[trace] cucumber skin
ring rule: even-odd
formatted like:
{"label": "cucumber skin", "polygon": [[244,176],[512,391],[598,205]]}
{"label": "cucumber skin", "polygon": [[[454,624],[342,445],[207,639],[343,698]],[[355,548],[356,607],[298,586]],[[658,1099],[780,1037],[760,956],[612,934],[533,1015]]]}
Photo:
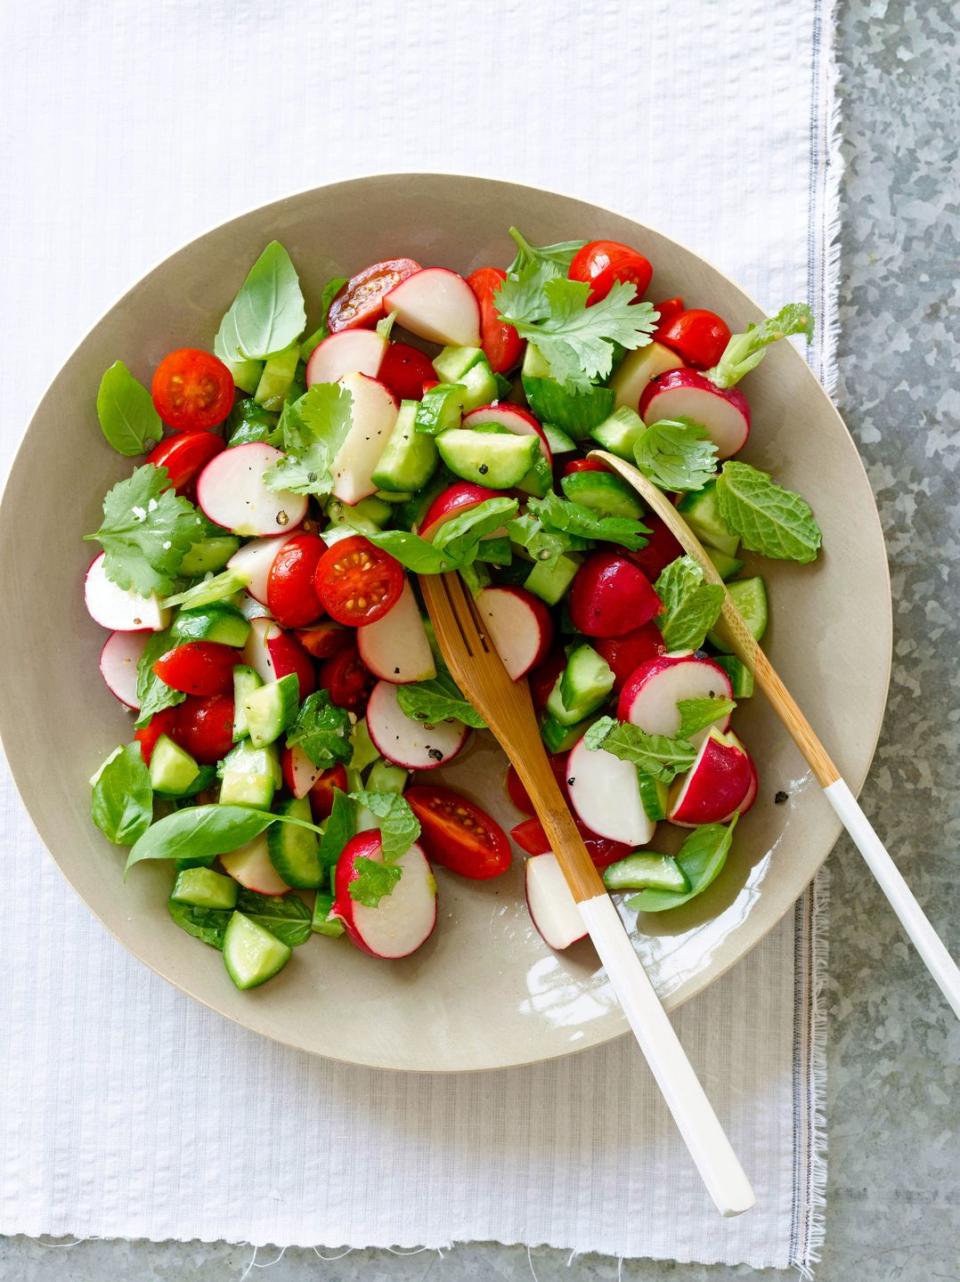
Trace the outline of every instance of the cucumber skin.
{"label": "cucumber skin", "polygon": [[479,433],[466,428],[445,432],[438,438],[438,448],[441,458],[451,471],[462,479],[493,489],[508,489],[518,484],[533,466],[535,452],[539,450],[539,437],[496,433]]}
{"label": "cucumber skin", "polygon": [[640,520],[644,513],[643,506],[625,483],[611,473],[603,472],[584,471],[572,473],[562,478],[561,487],[567,498],[603,515]]}
{"label": "cucumber skin", "polygon": [[[280,877],[292,887],[298,889],[317,889],[323,882],[326,871],[319,859],[319,841],[317,834],[295,826],[276,822],[267,832],[267,844],[270,860]],[[312,822],[312,815],[308,798],[292,798],[280,804],[277,809],[279,813]]]}
{"label": "cucumber skin", "polygon": [[206,867],[179,870],[170,898],[176,902],[198,907],[223,910],[232,910],[236,905],[239,889],[238,885],[233,879]]}
{"label": "cucumber skin", "polygon": [[[292,955],[292,949],[244,914],[235,911],[230,918],[224,938],[223,955],[226,970],[236,987],[242,992],[259,986],[275,976],[289,961]],[[258,948],[261,955],[261,965],[242,974],[236,967],[240,950]]]}
{"label": "cucumber skin", "polygon": [[638,891],[648,889],[686,895],[690,889],[690,883],[680,866],[672,856],[639,853],[627,856],[604,869],[602,875],[605,887],[613,891]]}

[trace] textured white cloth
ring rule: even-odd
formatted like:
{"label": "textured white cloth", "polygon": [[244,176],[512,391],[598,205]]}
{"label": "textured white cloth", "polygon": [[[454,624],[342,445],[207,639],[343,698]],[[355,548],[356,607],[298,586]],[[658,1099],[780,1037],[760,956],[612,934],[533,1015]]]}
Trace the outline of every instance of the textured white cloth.
{"label": "textured white cloth", "polygon": [[[3,390],[0,462],[7,465],[35,402],[63,359],[105,307],[169,250],[228,216],[291,191],[360,173],[421,168],[487,174],[560,189],[648,221],[711,258],[764,303],[810,297],[829,336],[833,311],[827,240],[836,205],[829,159],[832,84],[830,0],[640,3],[621,0],[449,2],[440,8],[421,0],[255,5],[245,0],[9,1],[0,8],[0,90]],[[761,1198],[756,1211],[733,1222],[716,1218],[629,1039],[549,1065],[495,1074],[429,1077],[375,1073],[315,1060],[253,1037],[193,1003],[130,958],[88,913],[44,854],[6,774],[0,779],[5,977],[0,989],[0,1231],[337,1245],[417,1245],[483,1238],[685,1260],[808,1265],[815,1245],[814,1076],[814,915],[811,897],[742,964],[678,1015],[678,1027]]]}

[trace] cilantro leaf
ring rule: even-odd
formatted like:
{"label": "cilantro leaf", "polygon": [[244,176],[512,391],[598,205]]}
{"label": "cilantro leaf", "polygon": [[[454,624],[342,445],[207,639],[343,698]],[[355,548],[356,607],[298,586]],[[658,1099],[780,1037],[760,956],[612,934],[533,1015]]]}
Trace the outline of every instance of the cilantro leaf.
{"label": "cilantro leaf", "polygon": [[265,248],[252,267],[222,321],[215,339],[214,350],[218,358],[229,363],[264,359],[289,347],[303,332],[306,322],[303,296],[296,270],[286,250],[276,240]]}
{"label": "cilantro leaf", "polygon": [[464,697],[448,672],[441,670],[435,678],[425,681],[400,685],[397,689],[397,700],[401,709],[407,716],[433,725],[446,720],[456,720],[475,728],[485,728],[485,722],[478,712]]}
{"label": "cilantro leaf", "polygon": [[298,494],[328,495],[333,487],[332,463],[351,427],[352,396],[349,390],[335,383],[315,384],[299,399],[284,406],[279,426],[282,433],[285,456],[265,472],[264,481],[271,489],[291,491]]}
{"label": "cilantro leaf", "polygon": [[588,749],[595,750],[602,749],[621,759],[636,765],[639,770],[655,779],[670,782],[678,774],[690,768],[696,757],[696,749],[685,739],[647,733],[631,723],[619,722],[610,717],[602,717],[586,730],[585,742]]}
{"label": "cilantro leaf", "polygon": [[729,461],[724,464],[717,482],[716,493],[721,519],[732,532],[739,534],[745,548],[769,557],[807,563],[816,559],[821,545],[822,533],[811,508],[801,496],[774,483],[769,475],[745,463]]}
{"label": "cilantro leaf", "polygon": [[552,529],[585,540],[609,541],[632,550],[645,547],[650,530],[634,517],[603,516],[595,510],[584,505],[561,497],[551,491],[543,499],[529,498],[527,505],[528,511],[533,513],[547,529]]}
{"label": "cilantro leaf", "polygon": [[588,550],[589,540],[565,531],[546,527],[539,516],[528,510],[525,514],[508,522],[506,528],[511,541],[525,548],[534,560],[540,562],[550,562],[567,552]]}
{"label": "cilantro leaf", "polygon": [[249,916],[275,936],[290,947],[301,945],[311,936],[311,911],[297,895],[271,896],[241,888],[235,909]]}
{"label": "cilantro leaf", "polygon": [[304,701],[291,728],[287,731],[286,742],[289,747],[300,746],[315,766],[327,769],[340,762],[348,762],[353,754],[349,739],[351,728],[348,712],[332,703],[329,692],[321,689],[308,696]]}
{"label": "cilantro leaf", "polygon": [[813,313],[807,305],[794,303],[784,306],[775,317],[766,319],[759,325],[751,324],[744,333],[732,335],[717,365],[707,372],[707,377],[718,386],[725,389],[733,386],[747,373],[756,367],[763,358],[767,346],[787,336],[804,334],[809,342],[812,338],[814,325]]}
{"label": "cilantro leaf", "polygon": [[720,615],[725,592],[721,585],[704,583],[702,569],[691,556],[685,555],[670,563],[662,572],[654,586],[665,610],[656,619],[667,650],[699,649]]}
{"label": "cilantro leaf", "polygon": [[729,715],[737,705],[732,699],[718,696],[680,700],[677,705],[681,718],[678,738],[689,739],[693,735],[711,725],[716,721]]}
{"label": "cilantro leaf", "polygon": [[336,277],[328,281],[321,294],[320,321],[316,330],[301,343],[300,357],[304,362],[308,361],[313,351],[329,334],[328,317],[330,306],[334,298],[348,282],[345,277]]}
{"label": "cilantro leaf", "polygon": [[157,712],[183,703],[187,695],[172,688],[153,672],[153,666],[160,657],[173,647],[170,630],[150,635],[138,663],[137,678],[137,697],[140,706],[135,723],[137,727],[145,726]]}
{"label": "cilantro leaf", "polygon": [[347,842],[355,835],[355,807],[350,797],[335,786],[332,790],[333,798],[331,812],[324,825],[318,853],[319,862],[325,867],[331,867],[335,864]]}
{"label": "cilantro leaf", "polygon": [[375,815],[380,821],[378,825],[381,837],[384,864],[394,864],[420,836],[421,826],[408,802],[399,793],[361,790],[350,794],[352,799]]}
{"label": "cilantro leaf", "polygon": [[376,908],[384,897],[392,893],[402,874],[402,868],[360,856],[353,864],[357,874],[349,883],[349,893],[352,899],[370,908]]}
{"label": "cilantro leaf", "polygon": [[139,743],[133,742],[119,749],[104,763],[95,779],[92,790],[91,811],[93,822],[113,844],[132,845],[147,829],[153,820],[153,793],[148,770],[143,761]]}
{"label": "cilantro leaf", "polygon": [[104,437],[111,446],[124,456],[131,457],[146,453],[162,438],[163,426],[149,391],[130,372],[123,361],[117,360],[104,372],[99,385],[96,401],[97,415]]}
{"label": "cilantro leaf", "polygon": [[531,245],[516,227],[509,227],[509,234],[517,246],[517,253],[508,270],[508,275],[515,275],[522,269],[532,264],[541,263],[549,264],[555,275],[566,275],[577,252],[585,245],[585,241],[566,241],[540,247]]}
{"label": "cilantro leaf", "polygon": [[678,907],[704,891],[716,878],[724,866],[732,843],[733,834],[739,817],[735,815],[728,825],[710,824],[698,827],[686,838],[675,858],[688,880],[690,889],[685,892],[646,890],[628,900],[627,907],[639,912],[659,912]]}
{"label": "cilantro leaf", "polygon": [[713,477],[716,468],[717,448],[704,427],[688,419],[660,420],[647,427],[637,441],[634,449],[635,461],[638,468],[648,479],[665,491],[698,491]]}
{"label": "cilantro leaf", "polygon": [[104,570],[108,578],[122,588],[131,589],[143,595],[171,593],[185,553],[203,532],[204,523],[191,503],[170,489],[167,469],[147,464],[136,469],[131,477],[114,485],[105,497],[103,505],[104,520],[99,530],[84,539],[98,541],[105,551]]}

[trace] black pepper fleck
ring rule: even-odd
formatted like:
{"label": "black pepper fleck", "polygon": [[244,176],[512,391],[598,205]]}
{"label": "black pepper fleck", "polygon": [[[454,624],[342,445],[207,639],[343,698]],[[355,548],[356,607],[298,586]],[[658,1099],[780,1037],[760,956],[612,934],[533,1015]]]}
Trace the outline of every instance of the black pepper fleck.
{"label": "black pepper fleck", "polygon": [[427,754],[433,761],[441,761],[443,758],[443,752],[436,748],[428,748]]}
{"label": "black pepper fleck", "polygon": [[789,794],[782,790],[776,792],[774,799],[776,805],[781,805],[785,803],[789,800]]}
{"label": "black pepper fleck", "polygon": [[478,470],[481,475],[485,475],[488,473],[489,469],[488,465],[484,464],[480,464]]}
{"label": "black pepper fleck", "polygon": [[575,783],[575,777],[571,777],[567,779],[567,785],[572,787]]}

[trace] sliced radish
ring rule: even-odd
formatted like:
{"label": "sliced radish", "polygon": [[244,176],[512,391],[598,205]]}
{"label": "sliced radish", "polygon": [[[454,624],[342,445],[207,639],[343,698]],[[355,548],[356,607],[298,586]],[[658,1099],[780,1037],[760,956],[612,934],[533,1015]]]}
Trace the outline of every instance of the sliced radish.
{"label": "sliced radish", "polygon": [[316,766],[299,745],[283,748],[281,756],[281,765],[284,782],[288,790],[297,798],[305,797],[324,772],[324,768]]}
{"label": "sliced radish", "polygon": [[427,268],[410,275],[387,294],[384,300],[385,313],[397,313],[398,324],[420,337],[445,345],[480,346],[480,310],[475,295],[463,277],[445,268]]}
{"label": "sliced radish", "polygon": [[431,725],[407,716],[398,705],[396,685],[381,679],[374,687],[370,695],[366,711],[367,726],[370,737],[378,751],[391,762],[411,769],[428,770],[442,766],[457,756],[466,742],[470,730],[461,723],[450,720]]}
{"label": "sliced radish", "polygon": [[380,621],[359,627],[356,631],[357,644],[361,660],[374,675],[395,684],[401,684],[426,680],[436,676],[436,668],[433,655],[417,602],[409,581],[405,581],[402,594],[390,611]]}
{"label": "sliced radish", "polygon": [[374,493],[377,488],[371,478],[387,440],[396,422],[398,406],[391,392],[381,383],[363,373],[347,373],[339,382],[351,393],[351,426],[333,462],[333,496],[351,505]]}
{"label": "sliced radish", "polygon": [[278,679],[268,645],[268,640],[281,636],[281,630],[271,617],[259,617],[251,620],[251,627],[243,651],[243,659],[245,664],[253,668],[264,682],[270,682]]}
{"label": "sliced radish", "polygon": [[376,379],[387,345],[387,339],[377,334],[375,330],[349,329],[333,333],[319,343],[308,360],[305,373],[306,387],[310,387],[317,383],[336,382],[348,373],[361,373]]}
{"label": "sliced radish", "polygon": [[351,941],[362,950],[375,957],[395,959],[410,955],[428,939],[436,925],[437,907],[436,883],[424,852],[419,845],[413,844],[395,863],[401,874],[390,893],[381,898],[374,908],[350,896],[350,885],[362,872],[361,860],[383,863],[380,832],[369,830],[356,835],[342,851],[336,866],[334,903],[330,915],[341,920]]}
{"label": "sliced radish", "polygon": [[243,591],[240,596],[237,608],[249,622],[256,618],[272,618],[268,607],[260,602],[247,591]]}
{"label": "sliced radish", "polygon": [[652,379],[671,370],[683,368],[684,362],[678,355],[660,343],[653,342],[648,345],[627,353],[609,382],[615,393],[615,408],[625,406],[637,410],[642,395]]}
{"label": "sliced radish", "polygon": [[[732,684],[725,671],[712,660],[689,655],[663,655],[651,658],[640,664],[626,681],[620,695],[617,715],[620,720],[630,722],[649,734],[676,736],[680,729],[681,715],[678,707],[679,701],[706,698],[733,698]],[[705,739],[712,728],[708,726],[691,737],[691,741],[698,747]],[[714,722],[712,727],[722,731],[727,728],[730,719],[729,714]]]}
{"label": "sliced radish", "polygon": [[137,673],[139,661],[149,637],[148,632],[133,632],[115,631],[110,635],[102,648],[99,661],[100,672],[108,688],[122,704],[133,710],[139,710],[139,700],[137,694]]}
{"label": "sliced radish", "polygon": [[593,551],[577,571],[572,584],[569,600],[570,619],[576,629],[591,637],[614,637],[626,635],[654,619],[662,610],[661,602],[648,578],[628,556],[610,548]]}
{"label": "sliced radish", "polygon": [[289,888],[276,871],[270,859],[266,834],[261,834],[245,845],[220,857],[220,862],[225,872],[247,889],[264,895],[277,896],[284,894]]}
{"label": "sliced radish", "polygon": [[506,496],[504,491],[494,491],[467,481],[458,481],[442,491],[430,505],[419,526],[420,537],[432,538],[445,522],[492,498]]}
{"label": "sliced radish", "polygon": [[210,521],[245,537],[272,535],[293,530],[306,517],[308,497],[287,491],[276,491],[269,488],[264,481],[265,472],[284,457],[280,451],[264,443],[251,443],[228,448],[208,463],[197,480],[197,502]]}
{"label": "sliced radish", "polygon": [[482,406],[464,416],[462,423],[463,428],[473,428],[479,425],[490,423],[496,424],[517,435],[536,435],[540,438],[541,450],[547,463],[552,464],[552,454],[544,432],[539,422],[529,411],[514,405],[503,403]]}
{"label": "sliced radish", "polygon": [[553,622],[547,607],[540,599],[521,587],[506,586],[485,588],[477,594],[476,603],[481,616],[487,625],[493,642],[508,673],[513,680],[518,680],[543,659],[550,647],[553,637]]}
{"label": "sliced radish", "polygon": [[242,546],[227,562],[227,567],[246,578],[248,592],[262,605],[267,606],[267,585],[269,573],[277,554],[292,535],[284,534],[272,537],[255,539]]}
{"label": "sliced radish", "polygon": [[747,799],[756,774],[748,753],[736,736],[712,729],[702,744],[691,768],[674,782],[670,791],[667,818],[678,826],[691,826],[721,822],[734,814]]}
{"label": "sliced radish", "polygon": [[534,924],[548,946],[561,951],[588,935],[585,924],[558,862],[552,851],[527,858],[525,865],[525,884],[527,905]]}
{"label": "sliced radish", "polygon": [[159,597],[152,595],[147,597],[133,591],[121,588],[106,576],[104,565],[105,553],[101,553],[91,563],[85,576],[84,597],[87,610],[93,620],[101,626],[110,630],[122,632],[161,631],[169,624],[170,611],[161,606]]}
{"label": "sliced radish", "polygon": [[759,784],[758,774],[754,760],[748,755],[751,771],[751,781],[743,799],[733,812],[726,816],[724,821],[728,821],[735,814],[745,815],[754,805],[758,794]]}
{"label": "sliced radish", "polygon": [[650,842],[656,825],[648,817],[642,804],[635,766],[601,749],[589,749],[582,737],[569,754],[566,770],[570,801],[580,818],[594,833],[632,847],[641,846]]}
{"label": "sliced radish", "polygon": [[737,388],[721,389],[703,374],[691,369],[676,369],[661,376],[647,386],[640,400],[639,413],[647,424],[664,419],[687,418],[703,425],[717,447],[719,460],[726,459],[744,447],[750,432],[750,409],[745,396]]}

